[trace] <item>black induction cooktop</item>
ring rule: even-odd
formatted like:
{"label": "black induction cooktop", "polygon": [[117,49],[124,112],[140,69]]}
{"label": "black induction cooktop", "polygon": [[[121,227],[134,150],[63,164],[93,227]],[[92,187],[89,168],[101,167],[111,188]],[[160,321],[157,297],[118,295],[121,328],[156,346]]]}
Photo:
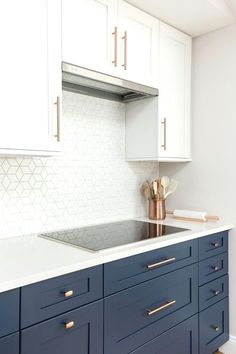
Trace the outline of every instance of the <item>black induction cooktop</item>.
{"label": "black induction cooktop", "polygon": [[156,238],[188,230],[188,229],[181,228],[165,225],[146,222],[133,220],[125,220],[127,221],[116,222],[112,223],[86,227],[66,230],[39,235],[41,236],[56,241],[83,248],[92,251],[99,251],[111,248]]}

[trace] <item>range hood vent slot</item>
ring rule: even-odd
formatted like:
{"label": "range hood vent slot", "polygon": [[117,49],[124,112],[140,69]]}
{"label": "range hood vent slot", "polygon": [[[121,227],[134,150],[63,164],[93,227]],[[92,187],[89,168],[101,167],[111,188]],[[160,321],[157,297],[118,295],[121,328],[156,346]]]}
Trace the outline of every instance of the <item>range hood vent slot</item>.
{"label": "range hood vent slot", "polygon": [[135,101],[149,97],[153,97],[158,96],[158,89],[143,85],[104,74],[66,63],[62,62],[62,85],[63,89],[68,91],[82,94],[106,99],[125,103]]}

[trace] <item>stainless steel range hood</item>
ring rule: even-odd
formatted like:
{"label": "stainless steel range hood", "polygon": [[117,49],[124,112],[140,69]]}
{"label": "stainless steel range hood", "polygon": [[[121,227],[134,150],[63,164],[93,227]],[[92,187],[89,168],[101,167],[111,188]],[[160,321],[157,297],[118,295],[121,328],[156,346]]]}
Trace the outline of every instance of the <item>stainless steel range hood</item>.
{"label": "stainless steel range hood", "polygon": [[142,85],[132,82],[111,76],[94,71],[90,70],[63,62],[62,65],[62,73],[63,89],[65,90],[106,99],[123,102],[130,102],[142,99],[149,97],[153,97],[158,96],[158,89],[147,86]]}

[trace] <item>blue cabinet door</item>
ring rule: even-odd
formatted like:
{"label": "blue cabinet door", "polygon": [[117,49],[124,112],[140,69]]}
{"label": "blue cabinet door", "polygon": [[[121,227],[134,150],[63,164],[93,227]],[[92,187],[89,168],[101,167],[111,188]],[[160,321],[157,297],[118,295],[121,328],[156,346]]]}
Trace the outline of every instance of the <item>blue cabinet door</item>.
{"label": "blue cabinet door", "polygon": [[198,312],[198,271],[197,264],[192,265],[164,275],[105,298],[104,303],[104,354],[127,354],[146,343],[177,324]]}
{"label": "blue cabinet door", "polygon": [[229,340],[229,301],[228,297],[224,299],[203,311],[199,315],[199,330],[200,350],[200,354],[206,354],[213,353],[221,346],[227,341]]}
{"label": "blue cabinet door", "polygon": [[103,354],[103,301],[102,300],[69,312],[28,328],[22,331],[21,340],[21,354],[63,354],[67,353],[72,354]]}
{"label": "blue cabinet door", "polygon": [[125,289],[170,272],[194,263],[198,261],[198,240],[192,240],[152,251],[129,257],[108,263],[104,265],[104,292],[105,296]]}
{"label": "blue cabinet door", "polygon": [[19,330],[19,311],[20,295],[19,289],[15,289],[13,290],[7,291],[0,294],[0,337],[10,334]]}
{"label": "blue cabinet door", "polygon": [[103,265],[82,270],[29,285],[22,288],[21,293],[21,329],[61,314],[92,302],[101,299],[103,295]]}
{"label": "blue cabinet door", "polygon": [[[132,352],[132,354],[198,354],[198,315],[195,316],[185,321],[173,328],[151,341],[145,344]],[[112,351],[109,353],[112,354]]]}
{"label": "blue cabinet door", "polygon": [[9,335],[0,339],[0,353],[3,354],[19,354],[19,333],[15,333],[11,335]]}

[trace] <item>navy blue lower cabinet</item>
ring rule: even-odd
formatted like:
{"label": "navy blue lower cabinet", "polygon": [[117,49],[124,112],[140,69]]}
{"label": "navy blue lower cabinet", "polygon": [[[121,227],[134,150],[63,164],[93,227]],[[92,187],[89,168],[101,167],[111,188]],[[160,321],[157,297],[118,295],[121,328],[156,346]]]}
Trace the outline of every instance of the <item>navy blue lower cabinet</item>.
{"label": "navy blue lower cabinet", "polygon": [[13,290],[8,291],[1,293],[0,294],[0,337],[10,334],[19,330],[19,309],[20,297],[20,293],[19,289],[15,289]]}
{"label": "navy blue lower cabinet", "polygon": [[42,321],[53,317],[81,306],[92,302],[101,299],[103,295],[103,265],[90,268],[64,275],[43,281],[23,287],[21,291],[21,329]]}
{"label": "navy blue lower cabinet", "polygon": [[154,339],[135,350],[128,353],[137,354],[194,354],[198,354],[198,317],[196,314],[195,316],[185,321]]}
{"label": "navy blue lower cabinet", "polygon": [[21,354],[63,354],[67,353],[72,354],[103,354],[103,300],[82,307],[51,319],[23,330],[21,337]]}
{"label": "navy blue lower cabinet", "polygon": [[146,282],[105,298],[104,303],[104,354],[128,354],[142,345],[156,337],[165,331],[198,312],[198,270],[197,263],[193,265],[180,269]]}
{"label": "navy blue lower cabinet", "polygon": [[111,262],[104,265],[104,292],[105,296],[128,288],[159,276],[192,264],[198,261],[198,239],[189,241],[147,252],[116,261]]}
{"label": "navy blue lower cabinet", "polygon": [[3,354],[19,354],[19,333],[15,333],[11,335],[9,335],[0,339],[0,353]]}
{"label": "navy blue lower cabinet", "polygon": [[229,340],[229,302],[227,297],[219,302],[203,311],[199,315],[199,326],[200,332],[199,336],[200,344],[200,354],[211,354],[216,351],[219,347]]}
{"label": "navy blue lower cabinet", "polygon": [[228,273],[228,253],[226,252],[213,257],[212,257],[200,262],[199,265],[199,285],[203,285]]}

